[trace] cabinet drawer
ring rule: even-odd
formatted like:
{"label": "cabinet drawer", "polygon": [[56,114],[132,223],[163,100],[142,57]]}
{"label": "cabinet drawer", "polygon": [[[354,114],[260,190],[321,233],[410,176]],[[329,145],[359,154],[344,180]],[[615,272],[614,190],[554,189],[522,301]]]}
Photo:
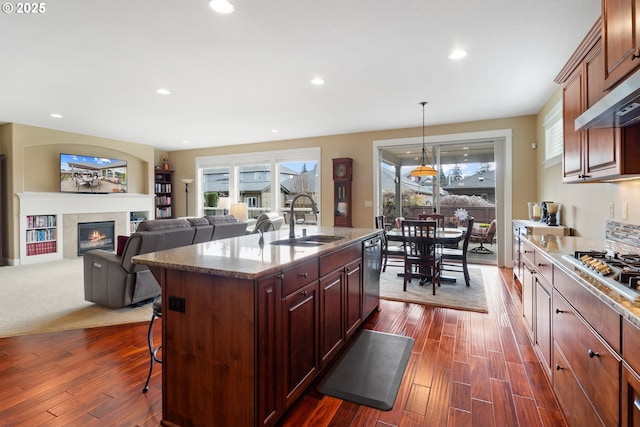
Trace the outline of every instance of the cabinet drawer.
{"label": "cabinet drawer", "polygon": [[601,418],[607,426],[619,426],[620,369],[621,359],[590,329],[559,293],[555,292],[553,298],[553,327],[554,339],[558,347],[562,352],[578,381]]}
{"label": "cabinet drawer", "polygon": [[582,285],[559,268],[554,267],[554,286],[560,294],[562,294],[582,316],[604,339],[616,352],[621,353],[621,316],[594,295]]}
{"label": "cabinet drawer", "polygon": [[283,298],[300,289],[309,283],[317,279],[318,279],[318,259],[313,259],[313,260],[303,263],[293,268],[283,271],[282,284],[282,290],[281,294]]}
{"label": "cabinet drawer", "polygon": [[346,248],[320,258],[320,275],[321,277],[342,267],[353,260],[358,259],[362,257],[362,243],[359,242]]}
{"label": "cabinet drawer", "polygon": [[584,394],[569,365],[564,358],[557,346],[554,346],[554,359],[553,388],[567,420],[569,426],[604,426],[597,413],[592,406],[589,400]]}
{"label": "cabinet drawer", "polygon": [[538,271],[547,281],[550,285],[553,281],[553,265],[552,261],[545,256],[540,251],[536,250],[535,253],[535,267]]}
{"label": "cabinet drawer", "polygon": [[636,372],[640,372],[640,330],[626,319],[624,318],[622,328],[623,333],[622,344],[622,350],[623,358]]}
{"label": "cabinet drawer", "polygon": [[535,250],[531,243],[528,242],[525,238],[521,238],[521,243],[522,247],[521,249],[522,253],[521,254],[522,258],[526,261],[531,265],[535,265]]}

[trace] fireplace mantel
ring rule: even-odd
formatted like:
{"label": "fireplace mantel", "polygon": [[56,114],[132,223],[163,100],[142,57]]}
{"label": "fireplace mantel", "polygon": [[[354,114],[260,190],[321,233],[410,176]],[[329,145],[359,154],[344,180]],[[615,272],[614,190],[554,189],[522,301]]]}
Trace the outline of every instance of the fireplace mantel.
{"label": "fireplace mantel", "polygon": [[109,212],[119,212],[148,211],[151,215],[154,211],[154,195],[122,193],[96,194],[85,194],[49,192],[25,192],[16,194],[20,201],[20,215],[61,214],[71,214]]}
{"label": "fireplace mantel", "polygon": [[[135,212],[152,219],[155,211],[155,195],[122,193],[96,194],[85,194],[46,192],[25,192],[16,194],[19,200],[20,234],[20,258],[16,263],[23,264],[28,264],[64,258],[77,258],[77,223],[95,221],[115,221],[115,230],[117,235],[130,235],[130,213]],[[56,217],[56,251],[50,253],[27,256],[27,218],[36,215],[51,215]]]}

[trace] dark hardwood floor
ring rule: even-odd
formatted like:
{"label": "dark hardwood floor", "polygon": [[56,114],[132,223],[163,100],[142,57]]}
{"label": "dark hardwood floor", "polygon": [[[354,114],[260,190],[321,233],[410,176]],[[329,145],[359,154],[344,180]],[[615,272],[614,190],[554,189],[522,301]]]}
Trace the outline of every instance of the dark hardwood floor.
{"label": "dark hardwood floor", "polygon": [[[369,329],[412,336],[415,343],[394,408],[385,412],[324,396],[311,389],[289,412],[282,423],[286,426],[364,426],[368,427],[453,426],[566,426],[545,376],[535,356],[522,322],[519,299],[511,281],[511,270],[484,266],[489,315],[382,300],[380,312],[373,315],[365,326]],[[141,392],[148,369],[148,351],[146,345],[147,324],[143,323],[0,339],[0,426],[159,426],[161,418],[161,365],[156,365],[148,393]],[[155,331],[159,340],[160,324]]]}

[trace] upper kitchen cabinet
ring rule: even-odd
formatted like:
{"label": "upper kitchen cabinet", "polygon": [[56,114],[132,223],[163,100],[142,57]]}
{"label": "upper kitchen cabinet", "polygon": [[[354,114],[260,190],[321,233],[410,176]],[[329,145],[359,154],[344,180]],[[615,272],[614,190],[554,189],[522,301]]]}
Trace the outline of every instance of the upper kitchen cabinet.
{"label": "upper kitchen cabinet", "polygon": [[598,20],[555,80],[563,86],[563,125],[564,129],[563,172],[563,183],[580,182],[610,179],[623,175],[640,173],[640,144],[630,143],[640,137],[640,130],[634,127],[620,128],[596,128],[580,131],[575,130],[575,119],[602,98],[606,94],[605,79],[605,69],[601,31],[601,21]]}
{"label": "upper kitchen cabinet", "polygon": [[605,86],[608,90],[618,83],[632,71],[640,65],[640,31],[637,31],[636,26],[640,21],[640,0],[603,0],[603,16],[602,27],[605,75]]}

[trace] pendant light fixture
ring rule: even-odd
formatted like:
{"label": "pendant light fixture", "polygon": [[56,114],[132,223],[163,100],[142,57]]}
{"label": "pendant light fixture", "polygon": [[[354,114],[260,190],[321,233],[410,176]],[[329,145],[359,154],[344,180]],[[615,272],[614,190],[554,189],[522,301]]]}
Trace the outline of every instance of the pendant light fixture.
{"label": "pendant light fixture", "polygon": [[423,102],[418,103],[422,106],[423,112],[422,137],[422,152],[419,166],[414,169],[410,174],[410,176],[415,176],[419,177],[424,176],[436,176],[437,174],[436,170],[432,167],[427,165],[427,159],[425,141],[425,105],[428,103],[423,101]]}

